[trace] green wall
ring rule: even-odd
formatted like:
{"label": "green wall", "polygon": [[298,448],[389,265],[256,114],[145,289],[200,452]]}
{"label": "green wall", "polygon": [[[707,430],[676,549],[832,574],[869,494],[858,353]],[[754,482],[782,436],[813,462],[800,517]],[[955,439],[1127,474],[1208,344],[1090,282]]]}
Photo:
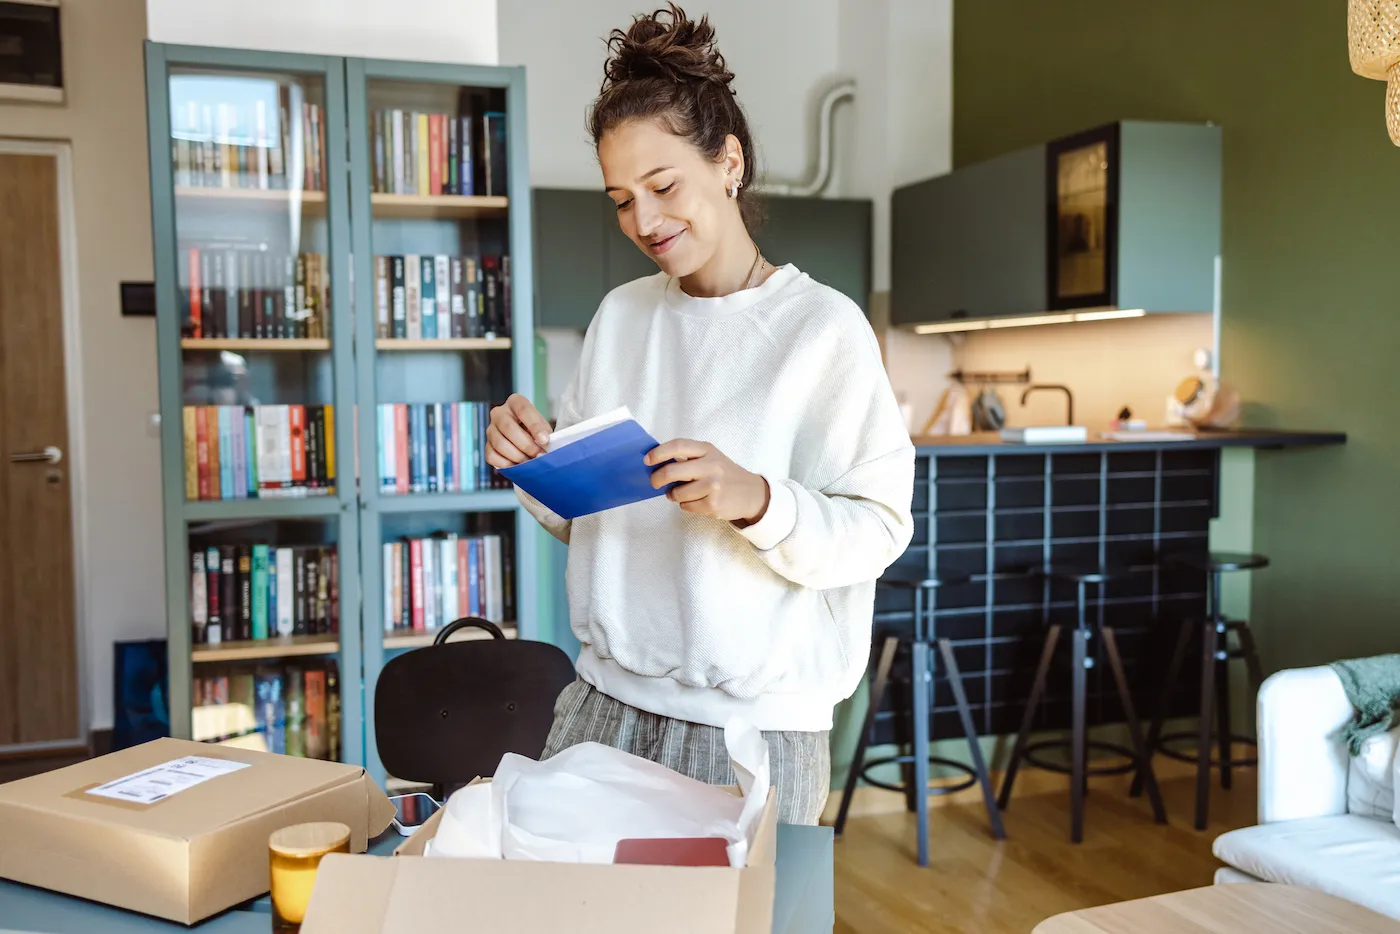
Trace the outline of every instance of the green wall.
{"label": "green wall", "polygon": [[954,161],[957,166],[1121,118],[1218,122],[1224,133],[1222,335],[1222,377],[1242,390],[1248,426],[1341,429],[1350,435],[1345,448],[1261,452],[1255,467],[1254,546],[1275,559],[1254,581],[1251,610],[1267,668],[1319,664],[1336,658],[1400,650],[1400,343],[1400,149],[1389,143],[1383,123],[1383,84],[1351,74],[1346,52],[1346,3],[1338,0],[954,0]]}

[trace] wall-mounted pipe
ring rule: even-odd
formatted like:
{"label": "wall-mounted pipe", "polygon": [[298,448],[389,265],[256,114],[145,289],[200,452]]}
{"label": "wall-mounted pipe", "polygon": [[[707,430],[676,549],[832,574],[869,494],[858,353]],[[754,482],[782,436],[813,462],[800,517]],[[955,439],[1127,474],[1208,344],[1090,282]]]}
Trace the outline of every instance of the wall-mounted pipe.
{"label": "wall-mounted pipe", "polygon": [[764,182],[760,191],[769,194],[808,197],[821,195],[829,184],[832,171],[834,144],[834,130],[832,115],[837,103],[849,99],[854,100],[856,84],[853,80],[845,80],[829,89],[822,98],[818,114],[818,158],[815,176],[809,183]]}

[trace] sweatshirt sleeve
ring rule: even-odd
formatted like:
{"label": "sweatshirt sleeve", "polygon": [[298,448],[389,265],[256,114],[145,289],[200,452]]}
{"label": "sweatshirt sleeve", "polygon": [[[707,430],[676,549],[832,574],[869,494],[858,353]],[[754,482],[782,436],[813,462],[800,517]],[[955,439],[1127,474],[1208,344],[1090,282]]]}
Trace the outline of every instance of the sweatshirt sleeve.
{"label": "sweatshirt sleeve", "polygon": [[913,533],[912,501],[915,452],[881,361],[873,334],[862,317],[859,322],[864,334],[847,331],[846,352],[838,358],[819,358],[811,362],[825,373],[803,416],[804,429],[797,439],[798,455],[822,465],[805,476],[833,477],[810,486],[768,470],[762,472],[770,490],[769,507],[759,522],[738,530],[773,571],[796,584],[817,589],[834,589],[877,579],[907,548]]}

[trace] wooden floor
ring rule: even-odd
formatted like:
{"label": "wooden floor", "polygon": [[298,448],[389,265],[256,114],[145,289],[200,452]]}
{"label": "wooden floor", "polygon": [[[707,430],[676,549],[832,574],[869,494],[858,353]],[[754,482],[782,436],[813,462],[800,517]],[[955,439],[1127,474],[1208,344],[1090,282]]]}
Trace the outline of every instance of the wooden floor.
{"label": "wooden floor", "polygon": [[[1008,840],[998,843],[990,835],[980,797],[966,798],[968,791],[930,811],[930,868],[920,869],[915,861],[914,815],[904,811],[851,818],[835,847],[835,934],[1028,934],[1043,919],[1062,912],[1211,884],[1218,865],[1210,846],[1219,833],[1256,823],[1256,777],[1255,769],[1235,769],[1232,792],[1214,785],[1209,830],[1199,833],[1193,829],[1194,778],[1187,767],[1158,757],[1169,823],[1166,827],[1153,824],[1147,800],[1127,798],[1128,777],[1094,778],[1086,804],[1085,842],[1075,846],[1068,841],[1068,780],[1045,773],[1024,773],[1018,781],[1018,794],[1005,814]],[[1019,782],[1032,779],[1020,795]]]}

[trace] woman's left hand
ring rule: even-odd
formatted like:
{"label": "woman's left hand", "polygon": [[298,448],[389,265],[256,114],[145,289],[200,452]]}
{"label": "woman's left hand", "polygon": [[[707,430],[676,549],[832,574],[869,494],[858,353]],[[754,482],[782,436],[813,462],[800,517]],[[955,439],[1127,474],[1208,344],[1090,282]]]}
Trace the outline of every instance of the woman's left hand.
{"label": "woman's left hand", "polygon": [[684,511],[730,521],[742,528],[760,521],[767,510],[770,494],[766,480],[761,476],[741,468],[710,443],[686,439],[676,439],[657,446],[645,455],[646,465],[665,464],[651,473],[651,484],[658,489],[672,483],[678,484],[665,494]]}

